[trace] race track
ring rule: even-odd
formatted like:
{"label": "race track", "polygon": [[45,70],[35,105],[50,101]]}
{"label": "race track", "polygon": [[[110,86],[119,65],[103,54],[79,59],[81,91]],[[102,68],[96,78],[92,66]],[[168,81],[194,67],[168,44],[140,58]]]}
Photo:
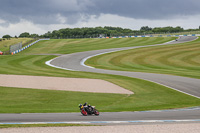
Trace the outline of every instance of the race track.
{"label": "race track", "polygon": [[[0,114],[0,123],[13,123],[36,122],[47,122],[45,123],[51,122],[79,123],[102,124],[128,124],[126,123],[133,124],[131,123],[150,122],[200,122],[200,107],[195,107],[197,108],[187,109],[174,110],[152,111],[130,112],[114,112],[110,113],[106,112],[104,113],[100,113],[100,116],[91,116],[85,117],[78,113],[49,113],[41,114],[43,113],[37,114]],[[69,70],[78,71],[82,71],[98,73],[103,73],[116,75],[120,75],[137,78],[143,79],[161,84],[195,97],[200,98],[200,79],[196,79],[176,76],[168,75],[147,73],[135,72],[116,71],[108,70],[97,69],[85,66],[84,61],[90,57],[103,53],[130,49],[142,47],[150,47],[150,46],[140,46],[136,47],[119,48],[100,50],[84,52],[77,53],[65,55],[60,56],[48,62],[46,64],[59,68]],[[180,43],[188,41],[196,40],[196,37],[181,37],[176,41],[163,44],[152,45],[151,47],[160,45],[172,45],[175,43]]]}
{"label": "race track", "polygon": [[167,122],[165,123],[172,122],[200,122],[200,108],[198,107],[196,108],[176,110],[171,110],[153,111],[149,111],[129,112],[104,112],[97,116],[91,115],[93,116],[82,116],[81,113],[38,113],[6,114],[0,114],[0,124],[2,123],[7,124],[16,123],[20,124],[27,123],[65,123],[86,124],[133,124],[154,123]]}
{"label": "race track", "polygon": [[158,83],[171,88],[182,92],[191,95],[195,97],[200,98],[200,79],[196,79],[184,77],[168,75],[138,72],[133,72],[117,71],[111,70],[97,69],[89,67],[84,65],[84,61],[87,59],[96,55],[99,55],[103,53],[108,53],[116,51],[139,48],[144,47],[150,47],[162,45],[169,45],[177,43],[181,43],[194,40],[198,37],[191,37],[185,36],[187,37],[181,37],[176,41],[171,42],[162,44],[151,45],[145,46],[128,47],[122,48],[118,48],[99,50],[91,51],[76,53],[60,56],[46,63],[52,66],[68,70],[81,71],[91,72],[98,73],[102,73],[109,74],[126,76],[130,77],[143,79],[157,83]]}

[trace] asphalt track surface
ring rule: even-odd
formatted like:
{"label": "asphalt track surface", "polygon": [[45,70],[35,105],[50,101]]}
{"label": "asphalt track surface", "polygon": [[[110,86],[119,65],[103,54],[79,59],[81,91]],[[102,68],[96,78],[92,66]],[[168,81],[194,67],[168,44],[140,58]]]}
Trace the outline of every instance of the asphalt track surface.
{"label": "asphalt track surface", "polygon": [[[60,123],[64,122],[69,123],[82,123],[87,122],[91,124],[121,124],[147,122],[189,122],[200,122],[200,109],[198,106],[197,108],[187,109],[172,110],[152,111],[128,112],[106,112],[102,113],[98,116],[83,116],[79,113],[42,113],[8,114],[0,114],[0,124],[10,124],[32,122],[36,123],[39,122],[46,122],[46,123],[50,122],[54,123],[56,122]],[[77,53],[65,55],[60,56],[48,62],[46,64],[59,68],[69,70],[78,71],[82,71],[98,73],[104,73],[108,74],[121,75],[130,77],[143,79],[161,84],[196,97],[200,98],[200,79],[195,79],[183,77],[168,75],[148,73],[134,72],[117,71],[98,69],[92,68],[84,65],[84,61],[93,56],[107,52],[119,51],[124,50],[143,47],[151,47],[149,46],[139,46],[137,47],[133,47],[119,48],[100,50],[84,52]],[[151,46],[166,45],[172,45],[176,43],[181,43],[194,40],[197,38],[195,37],[181,37],[176,41],[170,42],[162,44],[151,45]]]}
{"label": "asphalt track surface", "polygon": [[136,124],[140,123],[161,122],[200,122],[200,108],[190,108],[192,109],[187,108],[189,109],[173,110],[152,111],[125,112],[103,112],[98,116],[93,116],[95,115],[89,116],[82,116],[81,113],[38,113],[6,114],[0,114],[0,124],[4,123],[5,124],[12,124],[19,123],[17,124],[24,123],[46,123],[72,123],[85,124],[83,123],[90,124]]}

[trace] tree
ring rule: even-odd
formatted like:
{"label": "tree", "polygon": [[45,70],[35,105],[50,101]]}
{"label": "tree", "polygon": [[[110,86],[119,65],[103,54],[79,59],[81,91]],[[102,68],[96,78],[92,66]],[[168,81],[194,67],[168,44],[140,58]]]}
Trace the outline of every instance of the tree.
{"label": "tree", "polygon": [[159,27],[155,27],[152,31],[155,33],[168,33],[181,32],[185,30],[179,26],[175,27],[176,28],[172,27],[168,26],[169,27],[161,27],[163,28]]}
{"label": "tree", "polygon": [[12,37],[9,35],[4,35],[2,38],[10,39]]}
{"label": "tree", "polygon": [[173,29],[174,31],[172,32],[181,32],[185,30],[179,26],[178,26]]}
{"label": "tree", "polygon": [[27,32],[23,32],[25,33],[22,33],[18,36],[21,38],[30,37],[30,34]]}
{"label": "tree", "polygon": [[140,31],[151,31],[153,29],[147,26],[142,26],[144,27],[141,27]]}
{"label": "tree", "polygon": [[54,30],[53,32],[44,33],[46,34],[42,35],[42,37],[59,38],[82,38],[87,37],[85,38],[95,37],[99,37],[99,35],[108,36],[119,35],[123,35],[125,33],[130,33],[134,32],[130,29],[125,29],[118,27],[114,27],[106,26],[104,27],[97,27],[93,28],[89,27],[77,28],[67,28],[58,30]]}
{"label": "tree", "polygon": [[28,36],[34,38],[36,38],[40,36],[37,34],[32,34]]}

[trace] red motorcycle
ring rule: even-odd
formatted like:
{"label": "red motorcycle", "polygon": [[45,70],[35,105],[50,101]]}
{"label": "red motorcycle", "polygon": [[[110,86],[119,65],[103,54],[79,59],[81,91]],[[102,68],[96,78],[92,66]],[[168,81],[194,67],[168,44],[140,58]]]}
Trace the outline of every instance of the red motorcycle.
{"label": "red motorcycle", "polygon": [[84,116],[91,115],[95,114],[94,115],[98,116],[99,115],[99,111],[95,109],[95,106],[86,105],[88,104],[86,102],[85,104],[81,105],[83,104],[79,104],[79,107],[81,111],[81,114]]}

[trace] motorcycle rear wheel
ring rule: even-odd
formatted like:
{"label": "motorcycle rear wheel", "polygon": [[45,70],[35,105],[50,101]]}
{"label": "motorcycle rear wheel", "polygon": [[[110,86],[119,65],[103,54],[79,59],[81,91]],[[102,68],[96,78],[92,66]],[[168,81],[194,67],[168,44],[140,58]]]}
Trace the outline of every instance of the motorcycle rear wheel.
{"label": "motorcycle rear wheel", "polygon": [[94,112],[95,115],[98,116],[99,116],[99,111],[95,109]]}

